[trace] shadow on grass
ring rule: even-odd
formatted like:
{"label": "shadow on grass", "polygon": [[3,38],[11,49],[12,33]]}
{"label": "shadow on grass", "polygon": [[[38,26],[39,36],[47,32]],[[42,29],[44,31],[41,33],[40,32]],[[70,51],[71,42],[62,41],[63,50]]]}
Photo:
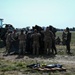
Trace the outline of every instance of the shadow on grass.
{"label": "shadow on grass", "polygon": [[46,59],[51,58],[55,58],[57,56],[55,54],[43,55],[45,54],[41,55],[30,55],[29,56],[28,54],[24,56],[28,56],[30,58],[34,58],[32,59],[37,58],[42,58]]}
{"label": "shadow on grass", "polygon": [[19,55],[14,59],[20,59],[24,58],[24,55],[20,55],[19,57]]}

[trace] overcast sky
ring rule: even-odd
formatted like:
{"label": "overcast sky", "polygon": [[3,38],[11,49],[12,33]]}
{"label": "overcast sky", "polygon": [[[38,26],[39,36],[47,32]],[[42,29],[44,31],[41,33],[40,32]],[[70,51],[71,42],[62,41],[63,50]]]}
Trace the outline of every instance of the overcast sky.
{"label": "overcast sky", "polygon": [[17,28],[21,28],[29,26],[31,27],[37,24],[37,25],[41,26],[45,26],[45,27],[49,25],[53,25],[54,27],[58,28],[75,27],[75,0],[0,0],[0,18],[3,18],[4,20],[3,24],[4,23],[9,23],[13,25],[13,26]]}

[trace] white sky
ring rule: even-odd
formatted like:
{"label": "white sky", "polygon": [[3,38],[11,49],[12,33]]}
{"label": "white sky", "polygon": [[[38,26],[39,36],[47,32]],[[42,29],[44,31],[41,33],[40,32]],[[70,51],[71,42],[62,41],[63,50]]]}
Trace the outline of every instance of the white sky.
{"label": "white sky", "polygon": [[29,26],[31,27],[35,25],[36,24],[40,26],[45,26],[45,27],[49,25],[53,25],[54,27],[58,28],[75,27],[75,0],[0,0],[0,18],[3,18],[4,20],[3,24],[4,23],[9,23],[13,25],[14,27],[21,28]]}

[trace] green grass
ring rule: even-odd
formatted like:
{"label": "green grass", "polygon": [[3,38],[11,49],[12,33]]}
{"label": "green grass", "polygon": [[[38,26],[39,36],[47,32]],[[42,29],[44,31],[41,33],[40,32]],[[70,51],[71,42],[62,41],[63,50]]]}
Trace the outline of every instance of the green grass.
{"label": "green grass", "polygon": [[[26,67],[26,66],[30,64],[37,63],[37,62],[41,64],[50,64],[54,63],[53,64],[58,62],[52,61],[54,62],[44,62],[43,60],[38,62],[38,60],[31,60],[25,59],[27,60],[20,60],[20,62],[18,58],[18,61],[14,61],[6,60],[2,57],[0,57],[0,75],[17,75],[19,74],[17,72],[21,72],[25,75],[75,75],[75,69],[74,71],[75,68],[71,68],[69,67],[68,69],[68,66],[64,65],[66,66],[68,70],[69,71],[63,72],[58,72],[58,71],[53,73],[53,72],[44,73],[44,72],[35,71]],[[66,46],[60,45],[56,45],[58,53],[58,55],[64,55],[62,56],[67,55],[66,50]],[[70,32],[72,33],[71,46],[71,51],[73,54],[71,55],[75,56],[75,32]],[[62,37],[62,32],[57,32],[56,34],[56,38],[58,35],[61,39]],[[0,48],[0,54],[3,53],[4,53],[5,49],[6,48]],[[42,59],[46,59],[48,58],[44,58],[44,56],[43,56],[38,57]],[[53,59],[54,58],[49,58],[49,60]],[[13,74],[11,72],[13,71]],[[16,70],[16,73],[14,73],[15,72]]]}
{"label": "green grass", "polygon": [[[23,74],[32,74],[32,75],[37,75],[38,74],[38,75],[43,75],[44,74],[44,72],[39,72],[39,71],[36,71],[26,67],[28,65],[30,64],[36,63],[36,60],[29,60],[27,61],[27,60],[20,60],[20,61],[18,60],[18,61],[4,60],[4,59],[2,59],[0,60],[0,72],[5,73],[5,72],[18,71],[18,72],[22,72]],[[74,70],[75,68],[67,68],[68,70],[71,71],[71,72],[66,71],[66,72],[63,72],[64,74],[62,74],[62,72],[58,72],[57,70],[56,72],[46,72],[47,73],[47,75],[74,75],[75,74],[75,70]],[[44,61],[40,61],[39,63],[42,65],[42,64],[52,64],[52,63],[55,64],[56,63],[57,64],[57,62],[44,62]],[[14,75],[16,75],[15,73]],[[3,74],[6,75],[6,74]],[[66,66],[66,67],[68,67]],[[71,73],[72,72],[72,74]],[[33,74],[33,73],[35,73]],[[36,74],[36,73],[38,73]],[[38,62],[38,61],[37,62]],[[64,66],[64,65],[63,65]]]}
{"label": "green grass", "polygon": [[[71,31],[72,34],[71,37],[72,35],[71,40],[71,45],[75,45],[75,31]],[[56,37],[58,37],[59,36],[62,41],[62,33],[64,32],[60,31],[57,31],[56,33]]]}
{"label": "green grass", "polygon": [[[71,51],[73,54],[71,55],[75,55],[75,32],[71,32],[72,34],[70,46],[71,46]],[[66,46],[64,45],[56,45],[57,49],[59,55],[66,55]],[[62,41],[62,34],[63,32],[62,31],[58,31],[57,33],[56,31],[56,37],[58,37],[59,36]]]}

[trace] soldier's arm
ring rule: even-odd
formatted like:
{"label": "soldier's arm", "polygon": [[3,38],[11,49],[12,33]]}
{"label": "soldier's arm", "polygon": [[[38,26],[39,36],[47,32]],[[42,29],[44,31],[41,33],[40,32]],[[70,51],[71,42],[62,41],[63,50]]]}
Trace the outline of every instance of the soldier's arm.
{"label": "soldier's arm", "polygon": [[52,39],[55,39],[53,32],[50,31]]}
{"label": "soldier's arm", "polygon": [[12,38],[12,34],[10,32],[9,37],[9,41],[12,42],[13,41]]}
{"label": "soldier's arm", "polygon": [[14,36],[15,35],[11,34],[12,41],[15,41]]}
{"label": "soldier's arm", "polygon": [[69,40],[71,43],[71,33],[69,33]]}

